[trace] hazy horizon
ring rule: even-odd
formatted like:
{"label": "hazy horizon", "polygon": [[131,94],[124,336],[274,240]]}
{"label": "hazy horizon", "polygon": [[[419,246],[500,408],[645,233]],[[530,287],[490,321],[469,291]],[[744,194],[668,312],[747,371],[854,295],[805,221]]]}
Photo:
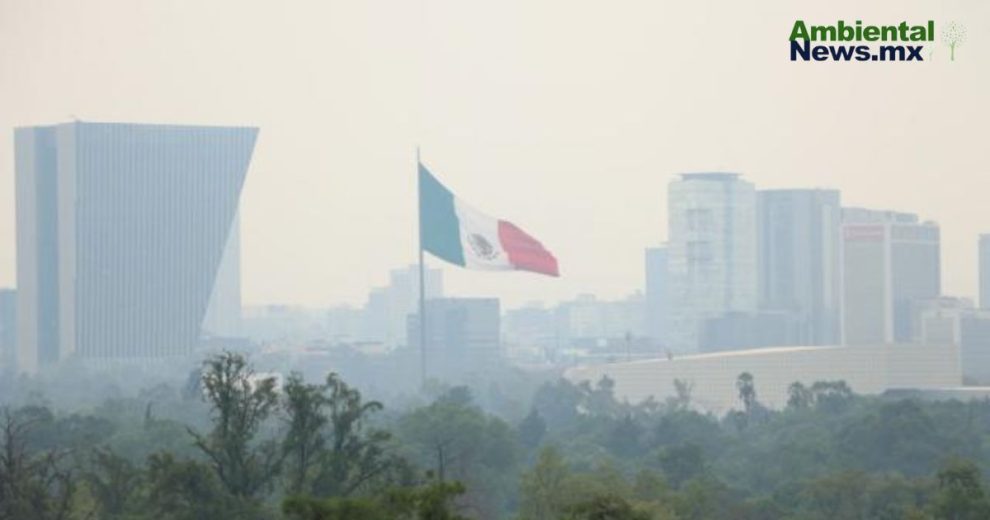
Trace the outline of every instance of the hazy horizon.
{"label": "hazy horizon", "polygon": [[[977,234],[990,232],[983,194],[990,191],[990,161],[984,125],[990,118],[987,26],[990,4],[956,1],[934,4],[917,0],[879,5],[846,1],[805,6],[777,0],[759,7],[711,1],[676,6],[643,1],[608,4],[425,1],[398,4],[314,2],[292,8],[227,1],[199,5],[108,0],[43,4],[0,0],[0,287],[15,286],[13,127],[73,120],[258,126],[260,134],[241,200],[242,282],[245,305],[277,303],[317,306],[364,303],[369,288],[387,283],[388,271],[416,261],[416,146],[425,164],[461,198],[489,213],[512,221],[542,241],[559,259],[562,277],[464,271],[431,258],[428,265],[443,268],[448,294],[502,297],[507,308],[535,299],[550,302],[586,293],[617,299],[643,287],[643,249],[666,241],[666,184],[683,171],[738,171],[759,188],[840,188],[844,205],[907,211],[941,224],[944,293],[975,298]],[[937,40],[932,63],[791,63],[786,41],[795,18],[818,24],[860,19],[873,24],[961,22],[969,35],[951,63]]]}

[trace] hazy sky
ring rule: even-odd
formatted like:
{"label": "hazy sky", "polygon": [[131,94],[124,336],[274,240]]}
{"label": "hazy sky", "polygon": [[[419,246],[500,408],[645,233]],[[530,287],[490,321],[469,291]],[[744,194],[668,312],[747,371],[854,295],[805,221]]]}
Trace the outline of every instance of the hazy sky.
{"label": "hazy sky", "polygon": [[[577,1],[573,0],[278,2],[266,1],[0,0],[0,287],[15,285],[13,127],[70,120],[256,125],[262,129],[242,197],[243,284],[245,303],[362,304],[370,286],[385,283],[388,269],[415,260],[415,146],[421,146],[423,160],[457,194],[484,211],[515,222],[543,241],[560,259],[562,278],[444,269],[448,293],[501,296],[509,306],[532,300],[556,300],[587,291],[617,298],[643,286],[643,248],[666,239],[666,185],[677,172],[715,170],[739,171],[760,187],[840,187],[846,204],[913,211],[942,224],[945,292],[971,297],[976,292],[976,234],[990,231],[990,41],[990,3],[976,0],[808,1]],[[815,24],[858,19],[877,24],[961,21],[969,34],[951,63],[947,47],[938,43],[931,63],[791,63],[786,40],[796,17]]]}

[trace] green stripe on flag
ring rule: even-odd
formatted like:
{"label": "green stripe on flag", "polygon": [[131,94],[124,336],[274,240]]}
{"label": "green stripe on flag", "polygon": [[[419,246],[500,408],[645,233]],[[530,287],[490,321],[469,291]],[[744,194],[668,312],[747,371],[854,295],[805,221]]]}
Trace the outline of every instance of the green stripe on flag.
{"label": "green stripe on flag", "polygon": [[423,165],[419,163],[419,191],[420,233],[423,249],[440,258],[457,265],[464,266],[465,262],[460,236],[459,221],[456,214],[453,194],[436,179]]}

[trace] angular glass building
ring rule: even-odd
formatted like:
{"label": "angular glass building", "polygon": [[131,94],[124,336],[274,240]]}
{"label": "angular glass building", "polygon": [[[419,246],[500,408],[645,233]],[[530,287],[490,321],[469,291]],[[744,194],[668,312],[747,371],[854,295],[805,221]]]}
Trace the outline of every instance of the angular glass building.
{"label": "angular glass building", "polygon": [[190,353],[199,340],[201,328],[236,217],[239,197],[257,137],[257,128],[74,122],[49,126],[17,128],[15,133],[18,265],[18,356],[20,371],[32,372],[72,355],[88,359],[153,358]]}

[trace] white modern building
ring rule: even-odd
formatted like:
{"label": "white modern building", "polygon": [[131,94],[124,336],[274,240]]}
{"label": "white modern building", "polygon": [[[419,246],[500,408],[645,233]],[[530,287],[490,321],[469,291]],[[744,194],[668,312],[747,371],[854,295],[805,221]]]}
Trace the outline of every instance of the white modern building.
{"label": "white modern building", "polygon": [[955,345],[943,346],[921,345],[874,345],[850,347],[807,346],[803,347],[779,347],[690,355],[629,362],[575,367],[566,371],[565,378],[576,383],[584,381],[596,382],[604,376],[614,380],[616,399],[637,403],[652,398],[660,402],[675,396],[675,380],[682,380],[693,387],[691,405],[701,410],[718,414],[741,408],[735,381],[742,372],[753,374],[759,402],[770,408],[779,409],[787,406],[788,386],[797,381],[809,386],[818,381],[845,381],[854,392],[861,394],[877,394],[896,389],[939,389],[960,387],[962,380],[959,346]]}
{"label": "white modern building", "polygon": [[750,313],[757,310],[758,302],[757,270],[756,195],[754,186],[733,173],[691,173],[671,182],[668,190],[669,232],[667,267],[670,286],[668,343],[673,351],[694,352],[698,350],[701,331],[705,321],[731,312]]}

